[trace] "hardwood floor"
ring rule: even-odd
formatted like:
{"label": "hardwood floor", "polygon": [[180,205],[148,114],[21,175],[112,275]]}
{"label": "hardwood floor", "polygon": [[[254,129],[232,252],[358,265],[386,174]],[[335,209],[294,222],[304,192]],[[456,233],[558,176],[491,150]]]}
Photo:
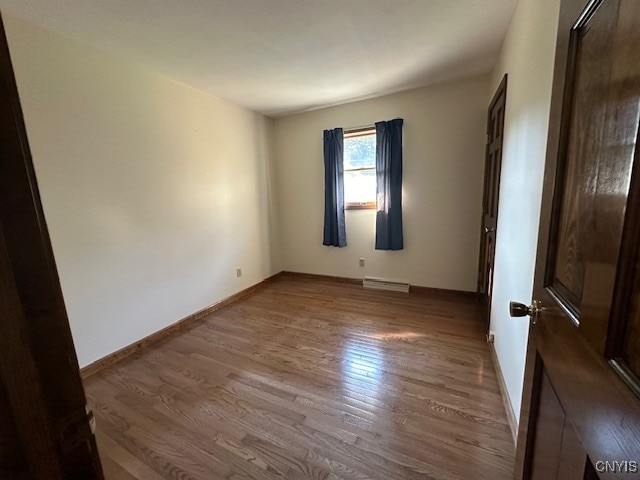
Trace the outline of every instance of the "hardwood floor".
{"label": "hardwood floor", "polygon": [[407,294],[364,290],[358,285],[284,276],[246,298],[84,380],[89,401],[97,419],[97,438],[107,479],[304,479],[512,479],[514,448],[495,373],[475,301],[442,293]]}

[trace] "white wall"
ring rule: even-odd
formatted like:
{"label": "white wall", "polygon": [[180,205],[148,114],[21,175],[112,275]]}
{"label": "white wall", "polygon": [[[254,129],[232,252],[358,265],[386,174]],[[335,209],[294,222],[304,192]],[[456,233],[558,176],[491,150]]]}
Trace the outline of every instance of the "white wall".
{"label": "white wall", "polygon": [[519,419],[529,323],[527,318],[510,318],[508,314],[508,302],[514,300],[529,304],[532,292],[544,168],[555,50],[555,42],[559,11],[559,0],[520,0],[504,42],[499,61],[492,74],[490,96],[495,92],[504,74],[508,75],[503,153],[491,321],[490,329],[495,334],[495,347],[515,416]]}
{"label": "white wall", "polygon": [[[179,84],[104,53],[7,15],[4,19],[36,171],[79,360],[81,367],[281,270],[272,260],[271,246],[278,238],[270,220],[274,213],[271,198],[270,119]],[[242,267],[243,276],[236,279],[236,267]]]}
{"label": "white wall", "polygon": [[[487,101],[489,77],[485,75],[464,80],[422,88],[392,95],[323,109],[276,119],[274,128],[277,188],[281,227],[282,266],[284,270],[357,278],[367,275],[407,281],[415,285],[470,291],[476,290]],[[375,251],[375,210],[346,211],[347,247],[339,248],[322,246],[324,197],[323,129],[360,126],[397,117],[404,117],[404,172],[403,195],[404,251]],[[366,258],[365,269],[358,266],[359,256]]]}

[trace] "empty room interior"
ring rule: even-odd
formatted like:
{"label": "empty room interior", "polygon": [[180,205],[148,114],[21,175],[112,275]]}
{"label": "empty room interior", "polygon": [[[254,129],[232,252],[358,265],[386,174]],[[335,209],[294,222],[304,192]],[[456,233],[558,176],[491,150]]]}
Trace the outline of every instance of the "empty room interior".
{"label": "empty room interior", "polygon": [[633,0],[224,0],[196,1],[0,0],[3,28],[0,62],[3,77],[0,242],[2,313],[0,320],[0,478],[213,479],[580,479],[637,478],[640,456],[640,195],[635,164],[640,98],[640,6]]}

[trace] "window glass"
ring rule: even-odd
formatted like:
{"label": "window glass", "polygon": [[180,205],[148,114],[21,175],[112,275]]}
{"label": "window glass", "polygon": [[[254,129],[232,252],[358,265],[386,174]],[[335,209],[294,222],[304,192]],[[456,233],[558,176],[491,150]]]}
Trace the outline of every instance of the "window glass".
{"label": "window glass", "polygon": [[344,187],[346,208],[375,208],[376,194],[376,182],[375,159],[376,140],[375,131],[350,137],[347,132],[344,139]]}

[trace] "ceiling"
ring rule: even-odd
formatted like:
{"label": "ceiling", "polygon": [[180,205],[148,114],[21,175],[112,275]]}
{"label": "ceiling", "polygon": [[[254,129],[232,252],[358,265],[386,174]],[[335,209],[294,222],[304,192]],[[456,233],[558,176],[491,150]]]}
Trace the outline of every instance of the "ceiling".
{"label": "ceiling", "polygon": [[270,116],[277,116],[381,95],[488,71],[495,62],[517,0],[0,0],[2,10],[120,57],[128,59],[184,84]]}

